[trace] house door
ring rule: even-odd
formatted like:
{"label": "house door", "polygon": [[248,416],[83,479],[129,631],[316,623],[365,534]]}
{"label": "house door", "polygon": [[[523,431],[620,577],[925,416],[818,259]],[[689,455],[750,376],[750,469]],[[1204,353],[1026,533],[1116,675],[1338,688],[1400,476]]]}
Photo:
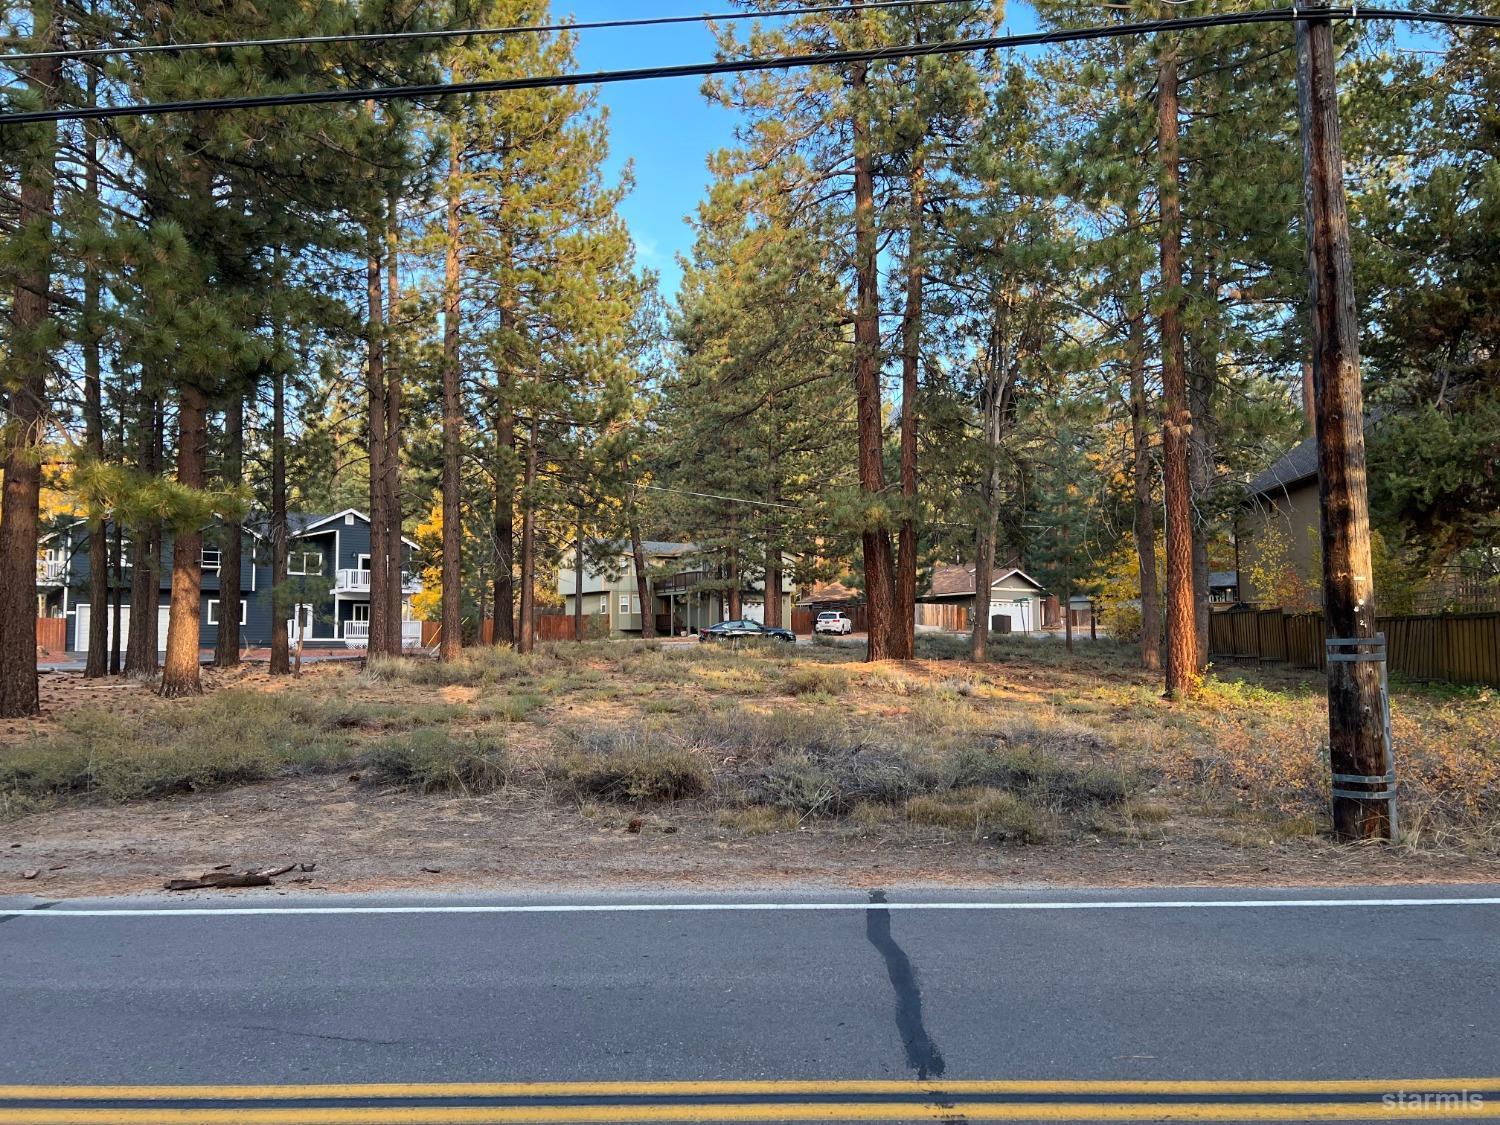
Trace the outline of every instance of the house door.
{"label": "house door", "polygon": [[313,606],[309,604],[300,604],[295,607],[293,616],[287,623],[289,641],[293,644],[297,644],[300,627],[303,641],[311,638],[313,629]]}
{"label": "house door", "polygon": [[368,639],[369,635],[370,609],[370,603],[354,603],[350,605],[351,617],[345,625],[344,637],[355,639]]}

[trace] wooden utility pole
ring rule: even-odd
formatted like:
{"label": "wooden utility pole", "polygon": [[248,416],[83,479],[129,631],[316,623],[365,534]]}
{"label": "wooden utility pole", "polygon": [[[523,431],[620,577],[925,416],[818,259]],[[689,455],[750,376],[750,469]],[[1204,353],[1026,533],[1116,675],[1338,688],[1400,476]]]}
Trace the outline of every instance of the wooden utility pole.
{"label": "wooden utility pole", "polygon": [[1344,839],[1389,838],[1394,801],[1348,796],[1352,792],[1383,792],[1395,784],[1385,736],[1385,706],[1380,669],[1367,650],[1376,635],[1356,308],[1338,112],[1336,62],[1330,21],[1312,18],[1296,23],[1299,100],[1304,157],[1305,199],[1316,430],[1320,473],[1321,539],[1324,562],[1324,608],[1327,638],[1347,642],[1330,655],[1327,674],[1334,829]]}

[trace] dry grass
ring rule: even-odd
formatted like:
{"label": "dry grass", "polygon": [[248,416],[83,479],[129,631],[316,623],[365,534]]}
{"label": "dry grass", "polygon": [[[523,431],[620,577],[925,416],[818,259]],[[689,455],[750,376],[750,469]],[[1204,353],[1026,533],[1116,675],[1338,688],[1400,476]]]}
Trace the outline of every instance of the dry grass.
{"label": "dry grass", "polygon": [[[1123,646],[1082,642],[1071,660],[1057,641],[996,640],[988,666],[969,666],[962,638],[922,636],[918,662],[867,667],[848,646],[749,648],[592,643],[550,645],[528,658],[500,648],[474,651],[452,666],[429,660],[378,661],[369,668],[319,666],[294,683],[248,674],[219,684],[205,698],[165,704],[144,690],[118,689],[107,706],[63,708],[0,747],[0,813],[14,815],[58,803],[118,803],[321,771],[360,772],[365,784],[460,796],[498,789],[576,816],[611,809],[674,808],[734,837],[834,828],[865,835],[931,834],[956,840],[1058,845],[1086,837],[1189,844],[1206,838],[1253,849],[1326,831],[1327,751],[1321,682],[1308,675],[1246,668],[1220,668],[1192,700],[1169,705]],[[1496,692],[1395,686],[1395,722],[1406,846],[1500,855],[1500,696]]]}

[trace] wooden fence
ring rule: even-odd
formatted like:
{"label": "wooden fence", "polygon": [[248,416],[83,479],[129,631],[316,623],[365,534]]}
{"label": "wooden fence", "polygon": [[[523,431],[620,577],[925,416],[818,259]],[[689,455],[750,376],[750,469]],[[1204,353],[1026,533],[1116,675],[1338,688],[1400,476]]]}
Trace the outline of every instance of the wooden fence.
{"label": "wooden fence", "polygon": [[856,605],[798,606],[793,608],[791,626],[793,632],[799,635],[812,635],[813,625],[818,613],[828,611],[840,611],[850,618],[854,632],[863,632],[867,630],[867,607],[863,604]]}
{"label": "wooden fence", "polygon": [[916,626],[934,627],[951,632],[969,632],[972,605],[948,603],[927,603],[917,602],[915,609],[915,622]]}
{"label": "wooden fence", "polygon": [[66,618],[36,618],[36,644],[40,651],[49,654],[63,654],[66,646]]}
{"label": "wooden fence", "polygon": [[[570,641],[574,639],[574,623],[571,614],[553,613],[541,613],[536,615],[536,640],[541,641]],[[608,626],[594,623],[606,620],[596,615],[584,615],[585,639],[598,639],[608,635]],[[437,644],[440,636],[440,622],[422,622],[422,647],[431,647]],[[492,643],[494,631],[494,621],[486,618],[481,624],[478,643],[487,645]],[[519,619],[513,619],[514,628],[519,632]]]}
{"label": "wooden fence", "polygon": [[[1386,635],[1390,671],[1414,680],[1482,684],[1500,687],[1500,613],[1487,613],[1386,617],[1377,619],[1377,631]],[[1325,625],[1321,613],[1292,613],[1275,608],[1270,610],[1234,610],[1214,613],[1210,622],[1210,647],[1212,656],[1291,664],[1295,668],[1326,670]]]}

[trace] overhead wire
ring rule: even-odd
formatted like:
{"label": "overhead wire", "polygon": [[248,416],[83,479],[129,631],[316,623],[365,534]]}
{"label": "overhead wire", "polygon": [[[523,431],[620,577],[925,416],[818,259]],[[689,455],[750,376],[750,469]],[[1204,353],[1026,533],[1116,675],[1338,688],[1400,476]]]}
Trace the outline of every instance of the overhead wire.
{"label": "overhead wire", "polygon": [[448,95],[605,85],[649,80],[788,70],[817,66],[875,62],[1019,48],[1222,27],[1335,19],[1408,22],[1484,28],[1500,28],[1500,17],[1350,6],[1276,9],[1173,18],[1028,33],[791,55],[718,60],[713,62],[497,79],[446,82],[132,104],[58,108],[0,114],[0,126],[48,122],[111,119],[165,114],[442,97]]}
{"label": "overhead wire", "polygon": [[[464,38],[498,38],[533,34],[645,28],[700,23],[789,18],[806,15],[924,7],[955,3],[963,0],[865,0],[861,3],[811,5],[772,11],[736,11],[673,16],[642,17],[562,23],[350,33],[253,39],[150,44],[127,44],[86,48],[68,48],[0,55],[0,64],[52,59],[68,60],[150,54],[373,42],[394,42]],[[1172,4],[1189,0],[1163,0]]]}

